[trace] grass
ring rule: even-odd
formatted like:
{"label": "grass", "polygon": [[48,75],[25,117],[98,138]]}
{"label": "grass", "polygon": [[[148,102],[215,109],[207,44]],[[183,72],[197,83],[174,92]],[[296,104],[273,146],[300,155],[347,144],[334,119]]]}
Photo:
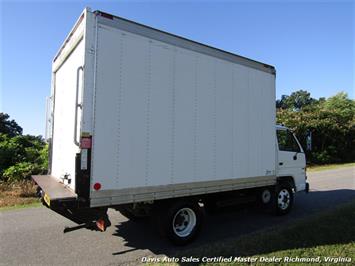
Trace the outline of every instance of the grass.
{"label": "grass", "polygon": [[6,183],[0,183],[0,210],[5,210],[19,208],[38,206],[40,205],[38,197],[36,197],[36,185],[32,181],[27,180],[10,184]]}
{"label": "grass", "polygon": [[21,204],[11,205],[13,206],[0,207],[0,211],[6,211],[20,209],[32,207],[39,207],[43,205],[38,199],[36,202],[27,203]]}
{"label": "grass", "polygon": [[351,163],[335,164],[322,165],[319,165],[307,166],[307,171],[312,172],[327,170],[338,169],[338,168],[351,167],[355,166],[355,162]]}
{"label": "grass", "polygon": [[[304,265],[301,263],[287,263],[283,261],[284,257],[301,258],[316,257],[320,256],[322,263],[313,263],[320,265],[334,265],[334,263],[326,263],[324,257],[350,257],[353,264],[355,260],[355,200],[332,210],[299,220],[291,225],[287,225],[280,228],[276,227],[236,238],[225,239],[222,241],[206,244],[183,252],[179,252],[174,256],[179,258],[192,256],[196,258],[210,257],[217,257],[222,256],[226,258],[232,257],[233,259],[238,256],[255,258],[257,261],[253,263],[240,263],[238,264],[261,265]],[[281,263],[272,262],[268,263],[259,261],[263,258],[271,258],[276,257],[281,258]],[[209,263],[199,262],[203,265],[228,265],[231,263]],[[350,265],[345,263],[336,263],[339,265]],[[313,265],[308,263],[307,265]]]}

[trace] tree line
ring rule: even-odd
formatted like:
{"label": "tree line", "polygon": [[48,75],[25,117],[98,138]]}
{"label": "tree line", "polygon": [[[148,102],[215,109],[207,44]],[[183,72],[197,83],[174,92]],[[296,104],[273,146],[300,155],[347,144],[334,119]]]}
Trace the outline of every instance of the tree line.
{"label": "tree line", "polygon": [[307,136],[311,133],[312,137],[312,147],[311,151],[306,151],[307,160],[308,164],[323,164],[347,162],[355,162],[355,156],[355,101],[349,98],[346,93],[342,92],[326,99],[325,98],[313,99],[308,91],[300,90],[288,95],[283,95],[280,99],[276,101],[277,115],[277,123],[283,124],[292,129],[300,141],[305,151],[306,149]]}
{"label": "tree line", "polygon": [[[310,93],[304,90],[300,90],[288,95],[284,95],[276,101],[277,124],[282,124],[292,129],[301,143],[306,153],[308,164],[322,164],[348,162],[355,162],[355,101],[349,98],[346,93],[341,92],[331,97],[318,99],[312,98]],[[23,135],[23,130],[14,120],[10,120],[10,116],[5,113],[0,113],[0,181],[7,182],[12,182],[29,178],[34,174],[46,174],[48,166],[48,146],[41,136]],[[307,138],[311,133],[312,137],[312,146],[311,150],[306,150]]]}
{"label": "tree line", "polygon": [[41,136],[23,135],[23,129],[14,120],[10,120],[9,114],[4,113],[0,113],[0,181],[9,182],[9,183],[25,179],[29,179],[32,174],[43,174],[47,172],[48,164],[48,146]]}

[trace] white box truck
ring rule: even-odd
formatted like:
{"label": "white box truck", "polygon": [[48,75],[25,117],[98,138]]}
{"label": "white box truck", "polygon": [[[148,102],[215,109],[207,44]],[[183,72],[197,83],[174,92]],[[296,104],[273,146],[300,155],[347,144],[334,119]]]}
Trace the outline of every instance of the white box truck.
{"label": "white box truck", "polygon": [[52,87],[48,115],[47,133],[50,149],[49,174],[32,177],[38,185],[43,201],[48,207],[78,223],[96,222],[98,228],[103,231],[110,223],[106,213],[108,208],[113,208],[132,219],[147,215],[153,217],[162,232],[177,244],[186,244],[196,236],[201,226],[203,208],[212,209],[225,199],[238,199],[251,194],[265,206],[271,206],[280,214],[286,214],[292,206],[295,192],[308,190],[305,169],[305,155],[297,139],[287,128],[275,125],[275,67],[268,65],[99,11],[92,12],[85,9],[61,47],[52,63]]}

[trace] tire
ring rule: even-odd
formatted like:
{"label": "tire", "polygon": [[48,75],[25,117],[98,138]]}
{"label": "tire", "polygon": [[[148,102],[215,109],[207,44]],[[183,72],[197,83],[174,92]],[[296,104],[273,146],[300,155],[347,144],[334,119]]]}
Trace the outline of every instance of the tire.
{"label": "tire", "polygon": [[272,205],[273,199],[273,195],[275,192],[275,191],[274,187],[267,187],[260,189],[257,193],[257,204],[264,209],[270,209],[270,208]]}
{"label": "tire", "polygon": [[280,182],[276,187],[274,201],[276,211],[276,215],[284,215],[290,212],[293,206],[294,200],[294,189],[292,185],[288,182]]}
{"label": "tire", "polygon": [[191,201],[180,201],[176,202],[173,202],[170,204],[165,205],[165,208],[160,208],[157,218],[159,222],[155,225],[158,225],[160,230],[161,234],[166,237],[173,243],[180,246],[185,245],[193,241],[197,236],[200,231],[202,225],[203,217],[203,213],[202,209],[197,202]]}

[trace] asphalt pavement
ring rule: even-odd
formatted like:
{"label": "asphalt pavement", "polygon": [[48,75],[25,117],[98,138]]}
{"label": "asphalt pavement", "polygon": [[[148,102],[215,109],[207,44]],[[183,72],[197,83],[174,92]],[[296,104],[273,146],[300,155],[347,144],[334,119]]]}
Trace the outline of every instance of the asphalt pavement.
{"label": "asphalt pavement", "polygon": [[176,252],[188,254],[190,248],[211,243],[232,237],[236,237],[273,226],[279,226],[318,212],[336,207],[338,205],[355,199],[355,167],[348,167],[308,174],[311,190],[309,194],[298,193],[293,210],[289,215],[281,217],[273,216],[256,208],[240,208],[226,211],[213,215],[206,215],[204,226],[198,239],[190,245],[185,247],[175,247],[166,240],[160,238],[148,222],[135,222],[129,221],[117,212],[110,209],[109,214],[112,224],[105,233],[82,229],[63,234],[63,229],[67,226],[74,226],[74,223],[44,207],[22,209],[0,212],[0,265],[111,265],[128,264],[135,265],[141,261],[143,257],[158,255],[174,256]]}

